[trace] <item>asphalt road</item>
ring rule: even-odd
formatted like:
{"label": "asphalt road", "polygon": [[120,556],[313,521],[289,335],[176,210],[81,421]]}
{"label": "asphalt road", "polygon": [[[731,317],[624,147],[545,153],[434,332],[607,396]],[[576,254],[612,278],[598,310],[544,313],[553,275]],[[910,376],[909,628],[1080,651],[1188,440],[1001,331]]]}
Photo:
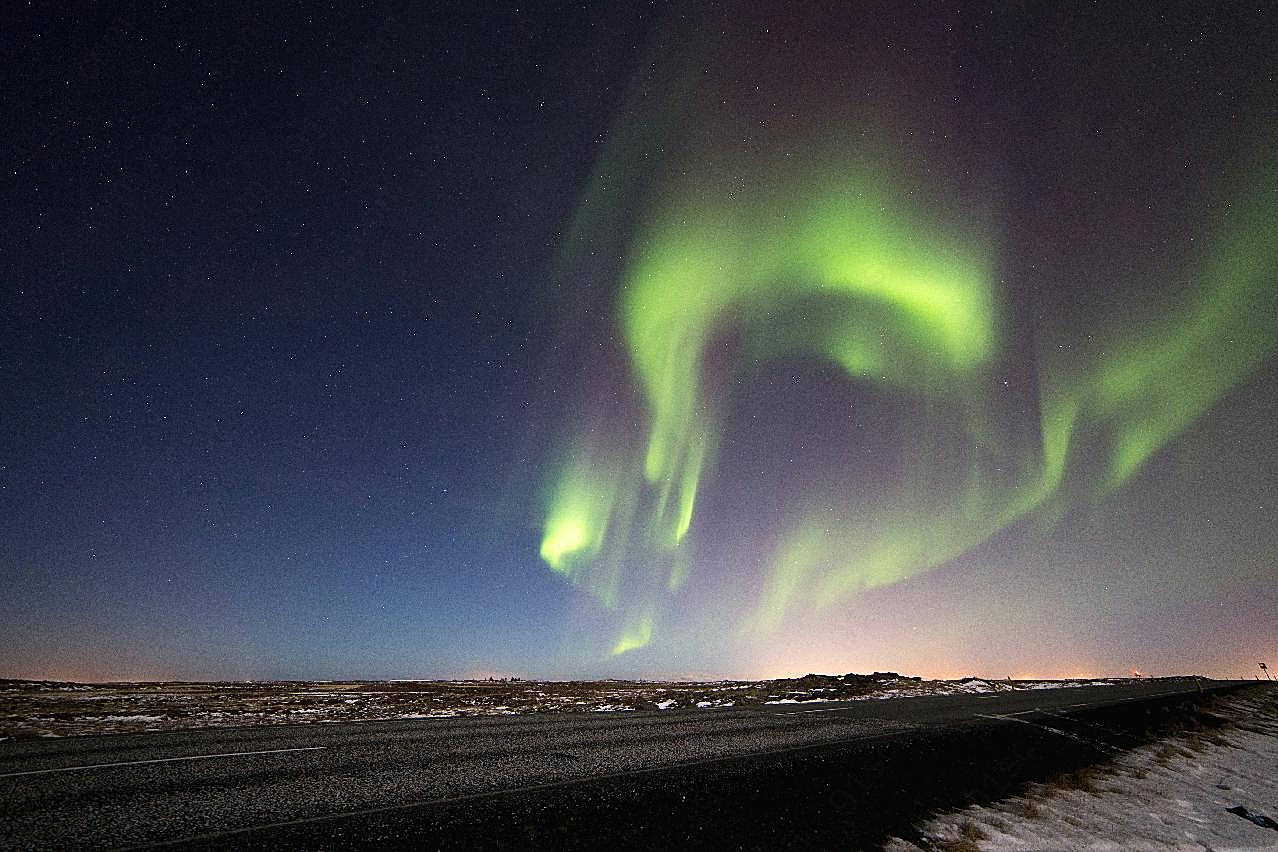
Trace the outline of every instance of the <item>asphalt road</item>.
{"label": "asphalt road", "polygon": [[[460,820],[458,813],[495,812],[516,801],[558,802],[568,810],[580,792],[624,784],[631,790],[660,786],[669,778],[712,777],[730,763],[738,777],[757,762],[850,749],[888,754],[922,741],[1026,732],[1045,739],[1087,740],[1079,720],[1088,712],[1125,705],[1145,707],[1226,686],[1219,682],[1187,681],[985,694],[700,710],[567,714],[260,727],[0,742],[0,848],[128,847],[177,842],[218,847],[316,845],[316,838],[333,838],[336,846],[373,842],[415,845],[411,826],[428,825],[435,810]],[[387,814],[399,822],[387,830]]]}

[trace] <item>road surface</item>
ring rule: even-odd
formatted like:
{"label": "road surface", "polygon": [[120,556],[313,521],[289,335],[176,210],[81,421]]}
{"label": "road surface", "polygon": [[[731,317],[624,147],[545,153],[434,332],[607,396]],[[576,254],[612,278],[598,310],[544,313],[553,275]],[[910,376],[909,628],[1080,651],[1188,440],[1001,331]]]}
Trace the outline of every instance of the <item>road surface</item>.
{"label": "road surface", "polygon": [[[173,843],[214,848],[380,845],[468,848],[484,838],[494,845],[595,845],[621,818],[632,841],[660,828],[667,842],[694,841],[719,812],[733,823],[702,841],[738,837],[739,819],[706,803],[666,823],[652,809],[682,809],[688,798],[723,797],[739,804],[763,795],[786,815],[807,812],[778,803],[789,795],[812,798],[811,786],[842,788],[839,780],[901,769],[902,798],[911,772],[928,774],[921,753],[931,754],[943,781],[946,767],[970,759],[945,752],[954,743],[971,740],[979,753],[1018,751],[1060,747],[1101,757],[1125,733],[1112,727],[1125,706],[1142,712],[1233,685],[1189,680],[986,694],[710,709],[433,719],[200,730],[0,742],[0,848],[143,847]],[[811,826],[796,826],[793,833],[769,837],[801,837]],[[1112,722],[1088,720],[1099,712]]]}

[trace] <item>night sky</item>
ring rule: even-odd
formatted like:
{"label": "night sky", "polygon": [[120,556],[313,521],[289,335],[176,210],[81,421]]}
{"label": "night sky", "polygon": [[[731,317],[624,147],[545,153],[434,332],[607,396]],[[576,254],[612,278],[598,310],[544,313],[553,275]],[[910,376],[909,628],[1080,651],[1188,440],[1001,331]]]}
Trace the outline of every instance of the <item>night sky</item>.
{"label": "night sky", "polygon": [[1278,7],[1205,3],[1012,11],[970,3],[405,5],[401,7],[268,3],[122,10],[93,2],[12,7],[2,13],[5,158],[0,196],[0,676],[78,679],[440,677],[747,677],[888,669],[929,676],[1068,676],[1189,672],[1246,677],[1278,648]]}

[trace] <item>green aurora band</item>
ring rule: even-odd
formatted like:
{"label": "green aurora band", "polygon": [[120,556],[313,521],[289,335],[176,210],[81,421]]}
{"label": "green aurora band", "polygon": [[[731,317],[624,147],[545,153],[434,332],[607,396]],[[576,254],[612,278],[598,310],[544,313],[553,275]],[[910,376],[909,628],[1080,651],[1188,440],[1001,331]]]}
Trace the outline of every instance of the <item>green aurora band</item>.
{"label": "green aurora band", "polygon": [[757,599],[740,626],[753,635],[777,630],[796,607],[819,609],[940,566],[1029,515],[1050,523],[1073,507],[1111,494],[1273,353],[1278,336],[1275,277],[1278,258],[1278,158],[1259,162],[1215,222],[1203,256],[1188,259],[1191,274],[1183,298],[1162,313],[1106,330],[1045,329],[1038,367],[1040,435],[1034,443],[1016,439],[993,391],[1006,356],[991,229],[934,197],[926,207],[898,161],[864,146],[858,151],[758,162],[748,192],[726,179],[684,177],[667,183],[647,207],[629,249],[615,307],[626,357],[645,405],[646,433],[601,447],[595,426],[572,439],[549,489],[540,555],[548,566],[617,612],[622,627],[611,655],[645,647],[657,633],[662,597],[681,588],[693,568],[697,492],[716,459],[727,387],[762,360],[794,358],[820,359],[837,366],[851,382],[875,383],[904,395],[919,407],[918,429],[905,436],[907,467],[891,493],[868,510],[832,494],[815,494],[789,518],[759,581]]}

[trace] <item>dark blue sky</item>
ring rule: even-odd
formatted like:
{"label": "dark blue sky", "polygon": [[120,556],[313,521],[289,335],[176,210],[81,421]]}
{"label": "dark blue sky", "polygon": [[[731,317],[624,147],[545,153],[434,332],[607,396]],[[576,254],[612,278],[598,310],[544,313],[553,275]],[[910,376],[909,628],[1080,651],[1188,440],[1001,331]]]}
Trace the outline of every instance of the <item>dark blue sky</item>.
{"label": "dark blue sky", "polygon": [[[700,581],[662,606],[663,626],[644,654],[610,658],[616,619],[538,558],[547,494],[564,445],[600,399],[627,399],[628,369],[614,307],[636,221],[659,205],[609,169],[618,152],[661,151],[663,173],[643,154],[638,181],[678,173],[677,144],[728,147],[693,109],[659,126],[644,119],[643,99],[684,104],[685,91],[649,92],[704,60],[704,79],[743,89],[770,36],[767,4],[755,4],[759,39],[735,44],[728,28],[639,4],[407,4],[397,9],[274,3],[123,11],[98,3],[2,12],[7,158],[0,180],[0,587],[0,676],[103,678],[435,677],[497,672],[533,675],[713,675],[888,667],[933,674],[1125,672],[1131,665],[1223,671],[1274,646],[1275,368],[1270,334],[1260,359],[1107,502],[1071,504],[1053,524],[1016,524],[907,582],[841,599],[819,641],[744,640],[734,627],[763,576],[768,532],[815,473],[876,483],[857,496],[870,505],[885,494],[914,404],[803,359],[740,372],[693,529]],[[1009,16],[987,9],[882,3],[857,61],[887,69],[875,96],[810,83],[843,59],[842,30],[811,13],[812,67],[782,70],[776,118],[849,104],[929,147],[950,185],[979,170],[981,186],[999,185],[1000,255],[1014,430],[1036,430],[1040,380],[1031,361],[1050,321],[1146,328],[1142,306],[1179,300],[1158,273],[1205,229],[1202,198],[1219,197],[1242,156],[1278,127],[1269,14],[1235,18],[1203,8],[1177,17]],[[908,99],[939,72],[957,93],[949,106]],[[639,417],[590,426],[641,446]],[[685,103],[717,102],[713,82],[689,84]],[[913,40],[945,48],[914,65]],[[1257,305],[1273,307],[1272,265]],[[1169,619],[1190,625],[1179,638],[1162,637]],[[856,437],[836,431],[855,409]],[[1167,254],[1132,275],[1159,245]]]}
{"label": "dark blue sky", "polygon": [[[122,11],[92,3],[5,13],[10,156],[3,178],[4,437],[1,456],[0,573],[4,578],[5,674],[249,676],[447,674],[520,656],[529,634],[548,634],[568,594],[536,562],[536,529],[494,530],[495,514],[525,434],[542,339],[546,271],[643,32],[643,16],[572,7],[531,15],[513,8],[434,10],[414,4],[397,13],[302,4]],[[544,641],[527,664],[545,665]]]}

